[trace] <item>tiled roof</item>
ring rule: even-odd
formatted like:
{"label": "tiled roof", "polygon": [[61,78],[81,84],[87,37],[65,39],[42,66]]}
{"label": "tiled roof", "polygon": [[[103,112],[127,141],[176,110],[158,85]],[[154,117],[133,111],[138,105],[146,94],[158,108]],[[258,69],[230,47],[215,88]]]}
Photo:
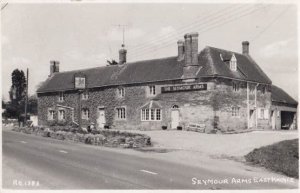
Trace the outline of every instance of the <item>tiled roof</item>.
{"label": "tiled roof", "polygon": [[289,104],[296,105],[299,103],[289,95],[282,89],[274,85],[273,84],[271,88],[272,92],[272,96],[271,94],[272,100],[272,101],[277,102],[285,103]]}
{"label": "tiled roof", "polygon": [[[200,63],[203,67],[198,73],[198,77],[212,75],[220,76],[224,77],[233,78],[251,81],[255,82],[271,84],[271,81],[265,73],[261,69],[252,58],[248,55],[238,53],[230,51],[220,49],[207,46],[199,55],[199,59]],[[229,63],[223,62],[230,60],[232,56],[233,53],[237,60],[237,71],[232,71],[229,67]]]}
{"label": "tiled roof", "polygon": [[[157,59],[134,62],[127,63],[122,65],[113,65],[81,70],[71,71],[56,73],[47,79],[37,91],[39,93],[56,91],[71,90],[74,88],[74,73],[81,72],[85,74],[87,78],[87,88],[108,86],[128,84],[150,82],[154,82],[168,80],[175,80],[182,79],[183,71],[184,61],[177,61],[177,56],[172,57]],[[270,84],[271,80],[267,76],[259,67],[250,56],[220,49],[211,47],[207,47],[199,53],[199,65],[201,68],[196,77],[217,76],[252,81],[261,83]],[[231,71],[228,64],[221,59],[220,54],[221,54],[223,58],[231,58],[233,53],[234,53],[237,59],[237,63],[238,71],[236,72]]]}

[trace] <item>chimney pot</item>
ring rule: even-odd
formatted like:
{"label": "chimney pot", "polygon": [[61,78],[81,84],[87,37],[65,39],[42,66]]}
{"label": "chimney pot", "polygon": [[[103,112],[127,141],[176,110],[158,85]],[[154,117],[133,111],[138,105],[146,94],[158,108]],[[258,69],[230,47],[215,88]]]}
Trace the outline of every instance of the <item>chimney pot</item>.
{"label": "chimney pot", "polygon": [[242,53],[245,54],[249,54],[249,42],[247,41],[243,41],[242,44]]}
{"label": "chimney pot", "polygon": [[185,50],[184,45],[184,41],[180,40],[177,41],[178,49],[178,61],[182,61],[184,58],[184,53],[185,52],[184,48]]}
{"label": "chimney pot", "polygon": [[50,76],[55,73],[59,72],[59,64],[60,62],[59,61],[51,60],[50,63]]}

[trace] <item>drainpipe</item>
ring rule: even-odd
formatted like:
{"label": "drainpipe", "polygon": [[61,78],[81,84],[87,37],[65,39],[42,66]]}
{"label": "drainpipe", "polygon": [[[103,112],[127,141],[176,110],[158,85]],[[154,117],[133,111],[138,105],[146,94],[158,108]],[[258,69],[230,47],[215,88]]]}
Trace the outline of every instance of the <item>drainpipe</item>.
{"label": "drainpipe", "polygon": [[258,116],[257,102],[257,88],[259,84],[257,83],[255,86],[255,116],[256,122],[255,123],[255,127],[257,130],[258,122],[258,118],[257,114]]}
{"label": "drainpipe", "polygon": [[250,112],[249,103],[249,84],[247,81],[247,129],[251,128],[250,127],[249,123],[250,125],[250,114],[249,110]]}

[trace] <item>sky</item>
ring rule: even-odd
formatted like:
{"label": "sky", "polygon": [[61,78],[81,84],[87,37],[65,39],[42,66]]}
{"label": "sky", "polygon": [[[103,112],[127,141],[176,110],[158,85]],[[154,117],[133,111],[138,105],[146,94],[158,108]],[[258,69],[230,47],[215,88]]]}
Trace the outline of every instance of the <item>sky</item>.
{"label": "sky", "polygon": [[237,52],[241,52],[242,47],[241,42],[246,40],[250,42],[250,54],[272,81],[276,85],[282,88],[294,98],[298,99],[297,16],[297,6],[292,4],[237,4],[229,3],[217,4],[191,3],[187,4],[165,3],[156,4],[134,3],[127,4],[83,3],[70,3],[66,4],[58,3],[33,3],[29,4],[9,3],[1,12],[1,42],[2,96],[5,100],[9,99],[8,91],[11,85],[11,74],[14,69],[21,69],[25,72],[27,67],[29,71],[29,94],[34,94],[39,84],[48,77],[50,69],[50,60],[60,60],[60,71],[74,70],[102,66],[106,65],[106,59],[114,59],[118,62],[118,52],[122,43],[122,28],[124,24],[125,34],[125,46],[127,50],[127,62],[171,56],[177,55],[177,40],[182,39],[185,33],[194,32],[199,32],[199,52],[207,45]]}

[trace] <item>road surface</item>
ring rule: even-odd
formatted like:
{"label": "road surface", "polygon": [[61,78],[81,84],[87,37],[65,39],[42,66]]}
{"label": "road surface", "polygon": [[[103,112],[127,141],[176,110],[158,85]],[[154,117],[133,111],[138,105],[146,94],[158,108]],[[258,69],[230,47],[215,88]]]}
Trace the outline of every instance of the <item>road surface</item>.
{"label": "road surface", "polygon": [[[222,172],[194,166],[181,164],[162,160],[132,155],[115,151],[111,151],[109,148],[97,147],[52,139],[5,130],[3,130],[2,135],[3,143],[2,147],[3,155],[3,188],[24,189],[254,189],[297,188],[285,183],[261,183],[255,183],[254,179],[250,179],[238,174]],[[214,182],[204,180],[215,180]]]}

